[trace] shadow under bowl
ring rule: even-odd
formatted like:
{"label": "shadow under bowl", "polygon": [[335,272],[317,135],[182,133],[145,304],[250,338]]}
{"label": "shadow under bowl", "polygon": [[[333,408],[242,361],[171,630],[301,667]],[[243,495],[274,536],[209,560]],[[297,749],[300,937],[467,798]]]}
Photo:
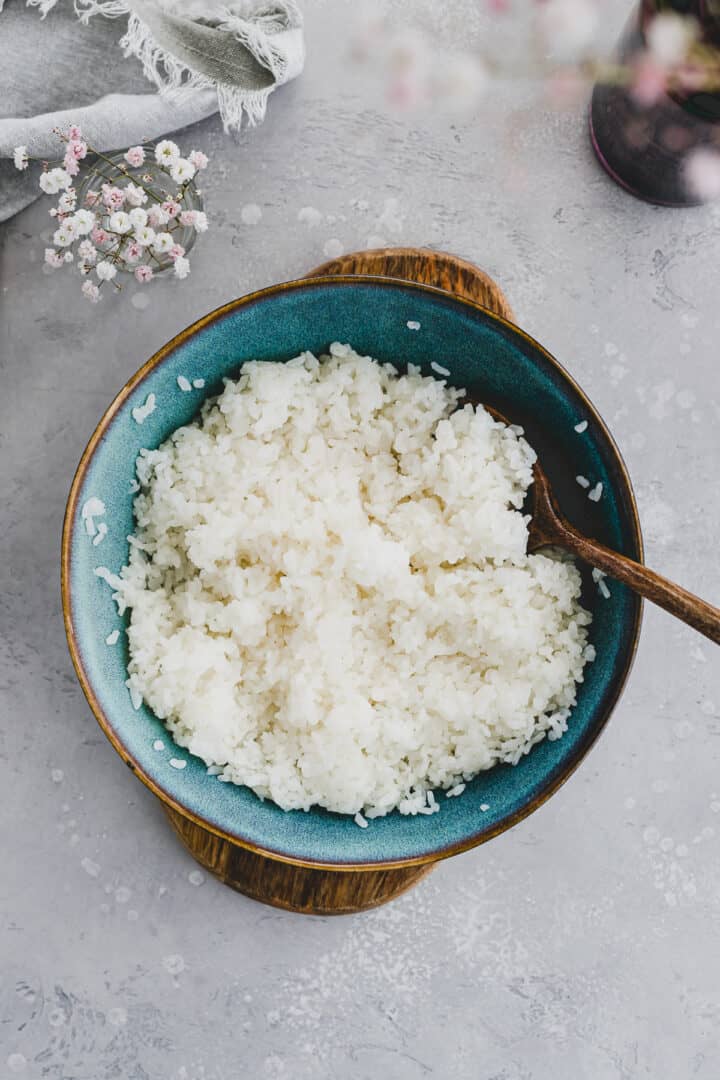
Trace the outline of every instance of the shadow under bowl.
{"label": "shadow under bowl", "polygon": [[[285,812],[248,790],[210,777],[203,762],[175,744],[162,724],[146,706],[134,710],[125,685],[128,652],[125,633],[110,647],[105,638],[128,622],[118,616],[108,586],[93,573],[100,564],[117,573],[128,557],[127,535],[134,530],[131,485],[140,448],[156,448],[178,427],[194,419],[204,399],[221,391],[223,378],[236,377],[246,359],[286,361],[305,350],[321,354],[335,340],[349,343],[359,352],[402,367],[412,362],[430,375],[433,360],[452,372],[448,381],[522,425],[544,465],[566,515],[579,528],[634,559],[642,560],[642,542],[635,501],[626,468],[604,422],[580,388],[549,353],[521,330],[483,308],[428,286],[372,277],[332,277],[283,283],[228,303],[186,329],[155,354],[122,389],[103,416],[82,457],[68,499],[62,546],[63,610],[72,660],[93,712],[115,749],[146,785],[173,811],[237,845],[287,863],[338,870],[402,867],[431,862],[468,849],[501,833],[540,806],[573,772],[603,730],[629,673],[640,631],[641,601],[623,586],[611,582],[611,599],[603,599],[583,566],[583,603],[594,614],[590,635],[598,658],[587,666],[567,732],[559,741],[543,741],[515,767],[499,765],[470,782],[461,797],[441,800],[441,813],[407,818],[396,811],[360,830],[350,818],[320,810]],[[80,515],[85,501],[94,496],[105,502],[108,535],[94,547]],[[602,500],[591,503],[575,481],[577,473],[603,485]],[[153,392],[158,406],[140,426],[131,414]],[[182,392],[177,377],[206,380],[203,389]],[[168,764],[171,757],[187,762],[181,771]],[[589,422],[583,435],[573,429],[583,419]],[[160,752],[152,747],[158,738],[165,744]]]}

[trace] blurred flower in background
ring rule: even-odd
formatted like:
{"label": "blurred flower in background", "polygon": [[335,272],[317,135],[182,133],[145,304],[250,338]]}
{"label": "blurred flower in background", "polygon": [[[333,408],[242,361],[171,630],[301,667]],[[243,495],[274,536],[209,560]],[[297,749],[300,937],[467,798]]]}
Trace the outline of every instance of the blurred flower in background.
{"label": "blurred flower in background", "polygon": [[[541,105],[557,109],[576,109],[585,102],[594,83],[621,87],[637,110],[650,110],[668,95],[720,92],[720,48],[704,38],[698,18],[673,11],[642,8],[642,31],[636,49],[623,59],[609,58],[602,44],[602,0],[486,0],[478,9],[478,20],[468,32],[468,47],[462,52],[446,50],[434,26],[423,25],[421,13],[408,25],[408,4],[403,18],[365,9],[351,37],[351,55],[357,64],[366,67],[370,83],[378,88],[387,107],[398,110],[435,110],[470,116],[499,83],[532,86]],[[716,183],[711,174],[717,153],[711,148],[686,168],[687,182],[695,194],[715,191]],[[529,15],[520,34],[515,19],[508,33],[506,14],[522,2]],[[628,116],[628,140],[640,150],[644,135],[636,116]],[[673,153],[684,152],[682,127],[669,127],[665,134],[678,145],[664,148]]]}

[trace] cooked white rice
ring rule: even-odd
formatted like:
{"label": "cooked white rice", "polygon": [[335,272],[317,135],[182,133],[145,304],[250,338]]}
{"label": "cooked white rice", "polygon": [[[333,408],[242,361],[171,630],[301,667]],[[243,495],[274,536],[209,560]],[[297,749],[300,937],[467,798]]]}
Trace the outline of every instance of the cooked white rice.
{"label": "cooked white rice", "polygon": [[[137,528],[118,603],[131,607],[129,689],[148,703],[179,744],[221,771],[219,778],[248,786],[286,809],[320,805],[345,814],[434,813],[440,808],[430,793],[435,786],[459,795],[463,783],[499,761],[515,763],[540,739],[562,736],[589,653],[586,632],[591,616],[579,606],[580,574],[564,557],[526,553],[527,519],[521,511],[535,455],[523,438],[478,407],[458,407],[463,394],[411,368],[407,375],[336,345],[330,357],[301,356],[287,363],[245,363],[241,377],[203,407],[200,421],[180,428],[156,451],[142,450],[136,467],[141,489],[135,500]],[[118,578],[103,569],[100,574],[115,588]]]}

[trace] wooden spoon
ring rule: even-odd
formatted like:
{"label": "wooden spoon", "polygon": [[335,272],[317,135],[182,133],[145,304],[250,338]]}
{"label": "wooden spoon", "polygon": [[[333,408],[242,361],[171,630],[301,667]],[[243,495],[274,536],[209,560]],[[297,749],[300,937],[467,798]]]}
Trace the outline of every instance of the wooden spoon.
{"label": "wooden spoon", "polygon": [[[608,548],[596,540],[585,536],[566,520],[559,509],[547,476],[537,461],[533,467],[534,481],[530,490],[532,519],[529,524],[528,552],[552,544],[560,547],[619,581],[689,625],[716,643],[720,645],[720,610],[641,564]],[[488,410],[500,417],[494,410]]]}
{"label": "wooden spoon", "polygon": [[[720,610],[629,557],[621,555],[594,539],[585,536],[567,521],[560,510],[547,476],[537,460],[533,467],[533,483],[529,492],[529,511],[531,515],[527,551],[532,552],[549,545],[560,547],[620,582],[683,621],[716,643],[720,645]],[[484,404],[484,409],[496,419],[508,426],[512,423],[496,409]]]}

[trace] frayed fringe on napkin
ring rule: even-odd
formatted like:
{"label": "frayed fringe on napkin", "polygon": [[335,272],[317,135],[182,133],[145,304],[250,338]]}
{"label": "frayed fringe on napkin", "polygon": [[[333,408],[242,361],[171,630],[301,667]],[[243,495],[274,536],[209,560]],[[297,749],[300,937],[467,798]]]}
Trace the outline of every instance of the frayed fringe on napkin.
{"label": "frayed fringe on napkin", "polygon": [[[304,44],[302,34],[302,15],[294,0],[256,3],[246,0],[228,0],[223,4],[209,0],[83,0],[75,0],[75,11],[83,23],[96,14],[111,18],[128,17],[127,30],[119,43],[125,55],[139,59],[145,75],[163,95],[175,95],[214,87],[218,96],[218,106],[226,130],[238,130],[244,119],[252,126],[264,119],[268,98],[273,89],[300,74],[304,63]],[[28,6],[38,7],[43,17],[55,6],[58,0],[27,0]]]}

